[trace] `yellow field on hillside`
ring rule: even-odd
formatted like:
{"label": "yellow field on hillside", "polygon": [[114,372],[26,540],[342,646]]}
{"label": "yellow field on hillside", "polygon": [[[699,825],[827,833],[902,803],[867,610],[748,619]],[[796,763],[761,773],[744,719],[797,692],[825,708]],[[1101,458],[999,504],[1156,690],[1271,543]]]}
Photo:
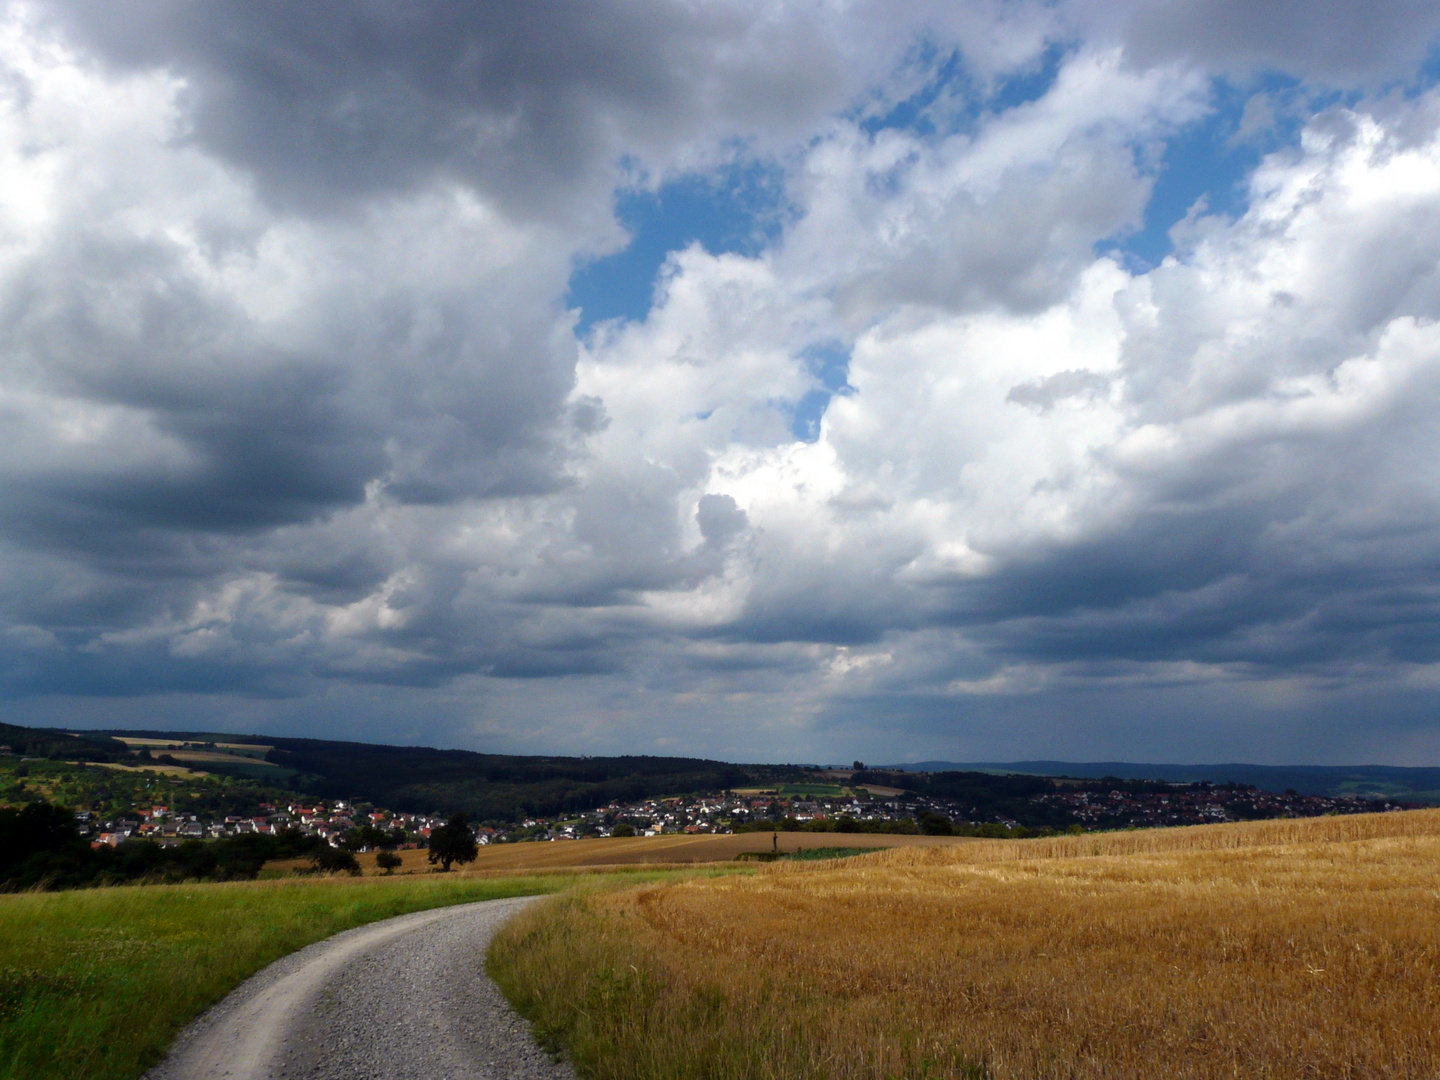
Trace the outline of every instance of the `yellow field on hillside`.
{"label": "yellow field on hillside", "polygon": [[189,777],[203,775],[199,772],[182,766],[175,766],[158,763],[152,763],[141,765],[130,765],[113,762],[84,762],[67,762],[67,764],[95,766],[126,772],[145,772],[164,775]]}
{"label": "yellow field on hillside", "polygon": [[173,749],[164,751],[165,755],[181,762],[200,765],[209,764],[230,764],[235,763],[257,765],[270,764],[257,757],[236,752],[227,752],[220,750]]}
{"label": "yellow field on hillside", "polygon": [[1440,1077],[1440,810],[1401,813],[901,849],[829,863],[776,863],[755,874],[564,899],[523,915],[496,944],[491,968],[543,1035],[567,1047],[590,1076],[609,1078],[1007,1078]]}
{"label": "yellow field on hillside", "polygon": [[[185,740],[123,736],[112,736],[117,740],[124,743],[129,747],[135,747],[171,749],[182,749],[187,745]],[[273,745],[256,743],[219,742],[210,744],[220,750],[232,750],[263,753],[273,749]]]}
{"label": "yellow field on hillside", "polygon": [[[742,852],[771,852],[773,834],[767,833],[745,833],[729,835],[702,834],[501,844],[481,846],[476,862],[455,869],[464,873],[644,865],[686,866],[704,863],[733,861]],[[967,838],[869,834],[809,833],[778,833],[780,852],[836,847],[871,848],[947,847],[978,842]],[[426,850],[399,851],[403,861],[396,874],[430,872]],[[284,870],[309,866],[309,859],[274,861],[267,869]],[[374,852],[356,856],[366,875],[378,873]]]}

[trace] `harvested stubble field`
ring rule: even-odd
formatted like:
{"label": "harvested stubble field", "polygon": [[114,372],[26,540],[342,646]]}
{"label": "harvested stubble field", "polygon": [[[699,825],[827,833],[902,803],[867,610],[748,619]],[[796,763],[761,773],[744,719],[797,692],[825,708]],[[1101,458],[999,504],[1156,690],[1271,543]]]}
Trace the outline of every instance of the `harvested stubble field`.
{"label": "harvested stubble field", "polygon": [[[742,853],[772,851],[772,833],[746,833],[723,835],[704,834],[499,844],[481,847],[476,862],[459,868],[462,873],[499,872],[627,866],[683,866],[732,861]],[[879,834],[779,833],[779,851],[790,852],[843,845],[849,847],[899,848],[917,846],[947,846],[976,843],[973,839]],[[430,872],[425,850],[399,851],[403,861],[396,874]],[[267,871],[288,871],[309,866],[307,858],[267,863]],[[374,852],[357,856],[366,875],[378,873]]]}
{"label": "harvested stubble field", "polygon": [[523,915],[497,940],[491,970],[545,1038],[568,1048],[585,1075],[596,1078],[876,1078],[1435,1077],[1440,1074],[1440,810],[894,850],[829,863],[777,863],[753,875],[559,898]]}

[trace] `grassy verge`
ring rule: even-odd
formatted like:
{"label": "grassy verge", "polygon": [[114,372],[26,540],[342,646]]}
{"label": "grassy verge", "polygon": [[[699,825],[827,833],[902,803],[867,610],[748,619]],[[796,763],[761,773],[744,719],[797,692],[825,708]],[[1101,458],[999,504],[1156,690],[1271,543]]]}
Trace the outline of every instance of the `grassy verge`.
{"label": "grassy verge", "polygon": [[875,848],[847,847],[819,847],[821,848],[802,849],[783,856],[785,860],[798,861],[829,860],[847,858],[859,855],[870,854],[874,852]]}
{"label": "grassy verge", "polygon": [[560,876],[479,879],[435,876],[396,881],[336,879],[272,882],[116,888],[0,896],[0,1078],[19,1080],[129,1080],[157,1061],[180,1027],[254,972],[291,951],[345,929],[416,910],[486,899],[554,891],[569,883]]}
{"label": "grassy verge", "polygon": [[522,914],[495,940],[489,969],[545,1041],[564,1049],[591,1080],[898,1080],[902,1078],[1024,1078],[1415,1077],[1440,1075],[1440,810],[1407,813],[919,849],[900,849],[832,862],[776,862],[747,877],[566,894]]}

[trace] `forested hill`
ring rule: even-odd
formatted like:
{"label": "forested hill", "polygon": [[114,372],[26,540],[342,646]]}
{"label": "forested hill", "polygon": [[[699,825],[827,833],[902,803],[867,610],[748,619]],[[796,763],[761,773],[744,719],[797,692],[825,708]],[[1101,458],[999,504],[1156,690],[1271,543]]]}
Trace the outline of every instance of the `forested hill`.
{"label": "forested hill", "polygon": [[752,783],[752,772],[741,766],[701,759],[636,756],[579,758],[493,755],[466,751],[298,739],[266,738],[274,747],[266,759],[299,771],[304,788],[326,798],[362,798],[394,810],[465,812],[478,819],[512,820],[595,808],[613,800],[632,801],[654,796],[727,789]]}
{"label": "forested hill", "polygon": [[927,761],[886,767],[894,772],[931,773],[962,771],[972,774],[983,772],[1016,776],[1061,776],[1083,778],[1115,777],[1130,780],[1160,780],[1179,783],[1203,782],[1249,784],[1273,793],[1292,788],[1301,794],[1334,797],[1350,795],[1383,796],[1407,801],[1440,803],[1440,767],[1356,766],[1277,766],[1236,763],[1205,765],[1190,765],[1123,762],[1077,762],[1034,760],[1002,763],[964,763],[945,761]]}
{"label": "forested hill", "polygon": [[128,750],[124,743],[98,732],[68,733],[51,729],[38,729],[0,723],[0,746],[8,747],[11,753],[24,757],[52,758],[95,762],[122,761],[127,759]]}
{"label": "forested hill", "polygon": [[[189,740],[202,745],[219,742],[267,745],[266,760],[285,769],[290,789],[320,798],[365,801],[396,811],[431,813],[465,812],[475,820],[512,821],[594,809],[615,800],[628,801],[783,781],[801,770],[787,766],[746,766],[702,759],[645,756],[589,757],[495,755],[462,750],[281,737],[169,731],[113,731],[116,735]],[[223,771],[224,767],[206,763],[201,767]]]}

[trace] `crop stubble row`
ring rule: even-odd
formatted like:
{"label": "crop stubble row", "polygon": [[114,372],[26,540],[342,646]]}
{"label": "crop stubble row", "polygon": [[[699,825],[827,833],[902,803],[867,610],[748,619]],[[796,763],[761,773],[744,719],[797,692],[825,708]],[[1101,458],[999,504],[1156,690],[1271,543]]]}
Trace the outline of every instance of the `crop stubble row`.
{"label": "crop stubble row", "polygon": [[1434,1077],[1440,1066],[1440,810],[894,850],[831,864],[777,864],[758,874],[569,898],[526,914],[498,943],[491,961],[498,976],[548,1037],[564,1045],[598,1077],[1231,1077]]}

